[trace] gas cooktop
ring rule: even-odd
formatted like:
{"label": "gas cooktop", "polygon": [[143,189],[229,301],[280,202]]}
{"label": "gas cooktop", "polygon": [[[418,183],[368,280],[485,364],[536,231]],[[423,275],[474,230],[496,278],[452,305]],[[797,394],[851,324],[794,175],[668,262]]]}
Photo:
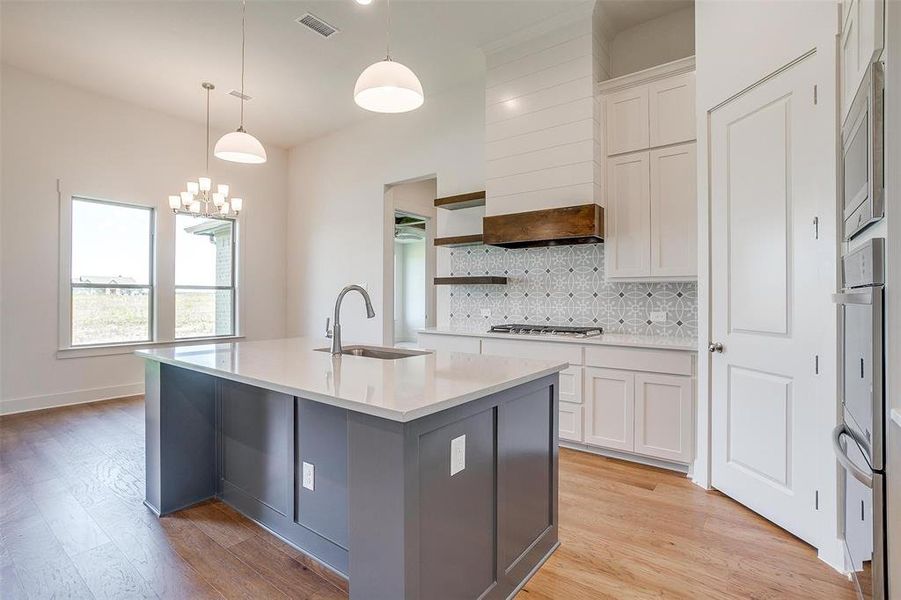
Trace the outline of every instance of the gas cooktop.
{"label": "gas cooktop", "polygon": [[590,337],[601,335],[603,331],[601,327],[581,327],[550,325],[508,324],[492,325],[488,333],[504,333],[534,335],[562,335],[581,338]]}

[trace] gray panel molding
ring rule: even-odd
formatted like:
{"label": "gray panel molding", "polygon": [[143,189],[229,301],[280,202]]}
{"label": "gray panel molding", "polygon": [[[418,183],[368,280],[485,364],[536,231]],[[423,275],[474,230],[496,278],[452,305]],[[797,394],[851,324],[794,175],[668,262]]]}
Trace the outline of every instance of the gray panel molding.
{"label": "gray panel molding", "polygon": [[[557,495],[558,477],[557,435],[558,373],[404,424],[317,403],[179,368],[148,361],[146,373],[147,505],[162,515],[216,495],[290,544],[350,579],[351,600],[404,600],[460,597],[496,600],[510,597],[558,545]],[[466,434],[466,470],[450,476],[450,439]],[[305,460],[316,465],[316,490],[310,493],[302,488],[298,463]]]}

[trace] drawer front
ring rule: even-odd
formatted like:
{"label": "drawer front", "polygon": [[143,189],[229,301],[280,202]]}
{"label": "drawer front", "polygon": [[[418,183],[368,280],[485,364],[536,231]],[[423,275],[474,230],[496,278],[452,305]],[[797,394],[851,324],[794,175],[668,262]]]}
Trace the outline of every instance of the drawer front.
{"label": "drawer front", "polygon": [[616,369],[620,369],[692,376],[692,356],[690,352],[662,350],[623,348],[600,346],[594,346],[585,348],[585,365],[589,366]]}
{"label": "drawer front", "polygon": [[582,347],[577,345],[551,342],[545,342],[526,340],[522,341],[503,339],[482,339],[482,353],[488,355],[512,357],[540,360],[556,360],[568,362],[577,365],[582,364]]}
{"label": "drawer front", "polygon": [[569,403],[578,404],[582,404],[583,378],[583,367],[572,366],[567,369],[560,372],[560,401]]}
{"label": "drawer front", "polygon": [[560,440],[566,440],[574,442],[583,442],[582,421],[583,405],[560,401],[559,406],[559,436]]}
{"label": "drawer front", "polygon": [[433,334],[426,334],[420,333],[418,337],[420,346],[426,349],[440,351],[480,354],[481,341],[480,338],[464,336],[460,336]]}

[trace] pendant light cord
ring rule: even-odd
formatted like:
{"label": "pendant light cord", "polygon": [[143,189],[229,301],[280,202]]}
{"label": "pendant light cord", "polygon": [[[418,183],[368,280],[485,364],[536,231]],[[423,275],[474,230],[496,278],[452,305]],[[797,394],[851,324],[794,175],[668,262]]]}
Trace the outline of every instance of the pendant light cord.
{"label": "pendant light cord", "polygon": [[240,125],[239,131],[244,131],[243,125],[244,109],[244,105],[245,65],[246,28],[246,0],[242,0],[242,27],[241,70],[241,92]]}
{"label": "pendant light cord", "polygon": [[386,0],[386,60],[391,60],[390,53],[390,0]]}
{"label": "pendant light cord", "polygon": [[209,176],[209,165],[210,143],[210,87],[204,86],[206,90],[206,137],[205,158],[206,162],[205,175]]}

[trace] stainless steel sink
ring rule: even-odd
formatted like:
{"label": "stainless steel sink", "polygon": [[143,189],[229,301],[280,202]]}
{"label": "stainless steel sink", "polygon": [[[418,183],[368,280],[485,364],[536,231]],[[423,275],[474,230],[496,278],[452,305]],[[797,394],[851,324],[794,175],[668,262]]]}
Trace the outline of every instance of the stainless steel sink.
{"label": "stainless steel sink", "polygon": [[[341,354],[384,360],[395,360],[415,356],[431,354],[427,351],[370,346],[360,345],[343,346]],[[331,348],[319,348],[314,351],[327,352],[331,352]]]}

